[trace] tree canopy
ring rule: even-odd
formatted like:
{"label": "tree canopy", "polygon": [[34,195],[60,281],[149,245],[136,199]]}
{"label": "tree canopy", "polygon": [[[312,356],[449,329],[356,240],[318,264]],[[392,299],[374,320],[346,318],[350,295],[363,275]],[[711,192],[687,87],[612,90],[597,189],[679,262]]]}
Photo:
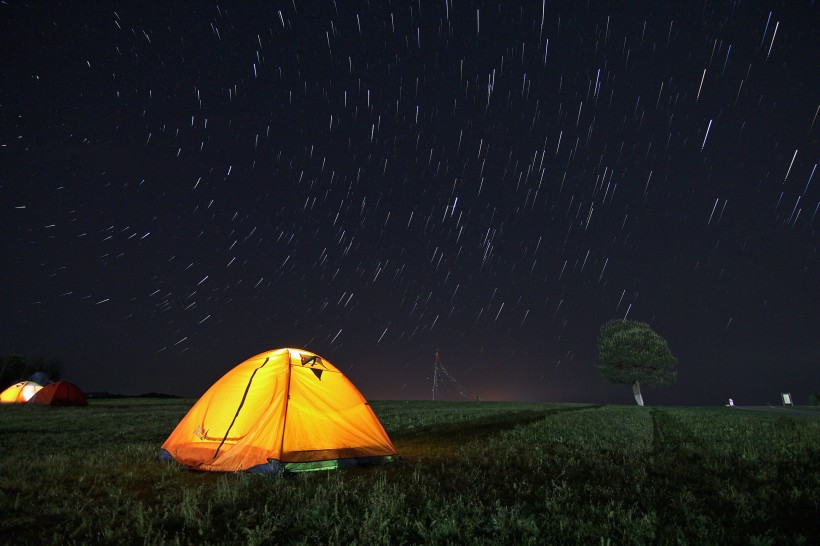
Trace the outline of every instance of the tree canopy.
{"label": "tree canopy", "polygon": [[598,342],[600,364],[598,368],[604,378],[614,383],[634,384],[638,382],[656,386],[663,386],[673,383],[677,378],[677,374],[673,369],[678,361],[672,354],[665,339],[658,334],[646,323],[626,320],[613,320],[602,325]]}

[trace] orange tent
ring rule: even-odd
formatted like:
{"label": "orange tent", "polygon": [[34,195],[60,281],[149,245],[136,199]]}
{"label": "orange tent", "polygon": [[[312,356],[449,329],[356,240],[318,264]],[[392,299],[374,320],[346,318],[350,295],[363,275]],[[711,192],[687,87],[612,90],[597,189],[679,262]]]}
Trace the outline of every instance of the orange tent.
{"label": "orange tent", "polygon": [[75,406],[87,406],[88,404],[84,393],[75,385],[71,383],[60,381],[45,386],[36,393],[28,402],[30,404],[37,404]]}
{"label": "orange tent", "polygon": [[13,385],[4,390],[0,395],[0,403],[17,403],[24,404],[40,390],[43,386],[31,381],[23,381]]}
{"label": "orange tent", "polygon": [[174,460],[193,469],[209,471],[294,472],[329,469],[354,464],[391,460],[396,450],[368,403],[352,383],[331,363],[315,354],[301,349],[283,348],[259,354],[236,366],[215,383],[197,402],[177,426],[162,446],[161,458]]}

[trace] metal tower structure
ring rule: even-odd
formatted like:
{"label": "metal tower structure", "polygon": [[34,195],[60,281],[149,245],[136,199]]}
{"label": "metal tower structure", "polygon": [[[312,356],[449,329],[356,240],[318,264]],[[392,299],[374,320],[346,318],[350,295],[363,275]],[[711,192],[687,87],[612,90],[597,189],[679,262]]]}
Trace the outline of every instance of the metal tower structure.
{"label": "metal tower structure", "polygon": [[438,399],[442,378],[449,380],[463,398],[477,400],[481,399],[477,396],[471,396],[466,390],[449,372],[441,361],[439,351],[436,350],[435,355],[433,381],[432,398],[434,401]]}

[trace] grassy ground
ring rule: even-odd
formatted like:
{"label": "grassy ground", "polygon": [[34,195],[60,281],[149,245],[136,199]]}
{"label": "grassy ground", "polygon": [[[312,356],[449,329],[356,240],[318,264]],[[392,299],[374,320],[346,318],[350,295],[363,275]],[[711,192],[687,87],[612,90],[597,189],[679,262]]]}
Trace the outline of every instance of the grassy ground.
{"label": "grassy ground", "polygon": [[685,408],[497,403],[376,402],[372,404],[403,458],[386,466],[306,474],[291,479],[257,475],[198,473],[153,459],[159,447],[193,401],[127,399],[95,402],[88,409],[0,406],[0,535],[4,544],[98,543],[361,544],[820,544],[820,419],[813,415],[783,415],[737,411],[730,408]]}

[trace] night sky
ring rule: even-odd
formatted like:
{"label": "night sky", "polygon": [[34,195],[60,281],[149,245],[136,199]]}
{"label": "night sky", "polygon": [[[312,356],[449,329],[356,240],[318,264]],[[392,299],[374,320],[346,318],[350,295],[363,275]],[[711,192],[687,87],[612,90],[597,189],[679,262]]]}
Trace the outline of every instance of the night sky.
{"label": "night sky", "polygon": [[790,391],[802,405],[820,386],[820,261],[817,253],[820,135],[820,8],[810,1],[604,2],[331,1],[258,3],[22,2],[0,2],[0,235],[0,352],[60,358],[66,379],[88,390],[135,394],[153,391],[197,397],[232,366],[264,350],[289,346],[311,349],[340,367],[369,399],[429,399],[436,347],[454,378],[482,399],[633,403],[629,386],[609,385],[597,373],[596,339],[602,322],[621,317],[647,322],[666,339],[679,362],[675,386],[644,390],[647,404],[759,404]]}

